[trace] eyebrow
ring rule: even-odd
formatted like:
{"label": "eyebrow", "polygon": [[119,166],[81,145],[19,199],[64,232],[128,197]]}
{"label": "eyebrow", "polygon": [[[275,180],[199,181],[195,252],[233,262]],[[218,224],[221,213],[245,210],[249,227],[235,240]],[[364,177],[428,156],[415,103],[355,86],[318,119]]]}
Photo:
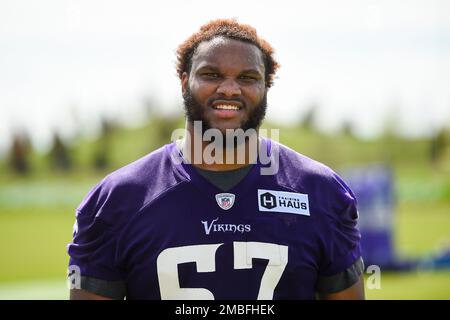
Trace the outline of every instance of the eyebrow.
{"label": "eyebrow", "polygon": [[[198,68],[197,72],[201,71],[205,69],[207,69],[215,71],[220,71],[219,68],[213,65],[205,65],[199,68]],[[251,69],[246,69],[239,73],[242,74],[246,74],[250,73],[260,75],[258,76],[262,76],[261,72],[258,71],[258,70],[250,68]]]}
{"label": "eyebrow", "polygon": [[220,70],[216,67],[212,65],[205,65],[201,67],[196,70],[199,71],[204,69],[208,69],[218,71]]}
{"label": "eyebrow", "polygon": [[246,69],[242,71],[241,74],[246,73],[254,73],[259,75],[263,75],[257,70],[253,69]]}

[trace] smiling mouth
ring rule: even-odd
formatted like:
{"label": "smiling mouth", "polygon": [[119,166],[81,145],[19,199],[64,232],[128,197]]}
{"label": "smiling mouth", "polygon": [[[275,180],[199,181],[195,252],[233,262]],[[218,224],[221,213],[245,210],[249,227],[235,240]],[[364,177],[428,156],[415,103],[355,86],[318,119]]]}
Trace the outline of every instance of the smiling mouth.
{"label": "smiling mouth", "polygon": [[241,107],[232,105],[219,104],[221,105],[212,106],[213,109],[218,110],[233,110],[237,111],[241,109]]}

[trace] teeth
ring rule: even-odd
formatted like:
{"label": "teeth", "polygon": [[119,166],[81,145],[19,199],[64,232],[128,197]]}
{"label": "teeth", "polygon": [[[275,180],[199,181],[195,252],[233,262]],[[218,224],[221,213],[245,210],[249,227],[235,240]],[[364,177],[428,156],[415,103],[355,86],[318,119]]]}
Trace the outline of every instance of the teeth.
{"label": "teeth", "polygon": [[239,107],[230,105],[219,105],[214,107],[215,109],[224,110],[239,110]]}

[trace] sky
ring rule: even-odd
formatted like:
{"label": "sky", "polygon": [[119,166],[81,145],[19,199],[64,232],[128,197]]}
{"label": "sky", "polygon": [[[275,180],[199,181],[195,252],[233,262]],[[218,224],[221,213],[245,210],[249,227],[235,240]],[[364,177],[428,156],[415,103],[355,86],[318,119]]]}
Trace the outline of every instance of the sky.
{"label": "sky", "polygon": [[269,108],[267,119],[289,124],[298,122],[312,105],[318,105],[317,125],[322,131],[335,132],[345,122],[351,122],[358,135],[370,139],[381,132],[389,119],[395,119],[399,133],[412,137],[428,135],[445,126],[450,126],[450,2],[433,0],[301,1],[229,0],[225,2],[169,0],[165,1],[43,0],[1,0],[0,5],[0,154],[7,150],[13,131],[27,130],[35,147],[46,151],[55,130],[68,139],[81,132],[93,136],[97,130],[100,116],[116,117],[132,125],[138,125],[144,114],[143,101],[150,98],[159,111],[169,114],[182,114],[181,88],[175,72],[176,47],[203,24],[215,18],[237,18],[239,22],[251,24],[275,49],[275,57],[281,63],[275,82],[268,95]]}

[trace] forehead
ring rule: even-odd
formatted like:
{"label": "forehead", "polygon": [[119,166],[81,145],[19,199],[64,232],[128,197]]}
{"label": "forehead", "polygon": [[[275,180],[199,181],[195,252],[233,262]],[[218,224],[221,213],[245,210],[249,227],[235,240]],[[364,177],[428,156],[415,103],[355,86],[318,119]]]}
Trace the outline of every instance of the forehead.
{"label": "forehead", "polygon": [[264,65],[261,50],[256,46],[250,43],[232,39],[220,37],[216,37],[211,40],[200,43],[195,52],[192,59],[192,70],[194,70],[211,65],[219,68],[230,69],[254,69],[264,74]]}

